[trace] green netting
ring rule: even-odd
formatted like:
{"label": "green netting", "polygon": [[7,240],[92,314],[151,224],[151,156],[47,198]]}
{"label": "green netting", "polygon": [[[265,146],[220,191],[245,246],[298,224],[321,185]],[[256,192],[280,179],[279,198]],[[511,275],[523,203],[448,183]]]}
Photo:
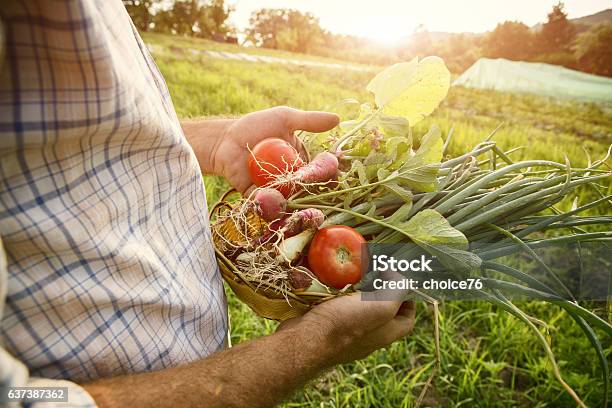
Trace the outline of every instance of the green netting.
{"label": "green netting", "polygon": [[558,98],[566,98],[589,101],[602,102],[612,102],[612,78],[597,76],[549,64],[512,61],[504,59],[492,59],[482,58],[475,63],[458,78],[454,81],[453,85],[459,85],[472,88],[491,89],[509,92],[523,92]]}

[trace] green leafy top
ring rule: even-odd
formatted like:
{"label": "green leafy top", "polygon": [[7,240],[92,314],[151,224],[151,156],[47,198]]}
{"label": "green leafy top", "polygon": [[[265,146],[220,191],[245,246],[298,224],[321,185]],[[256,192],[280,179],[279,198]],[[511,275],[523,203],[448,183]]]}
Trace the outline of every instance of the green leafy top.
{"label": "green leafy top", "polygon": [[387,115],[406,118],[412,127],[434,111],[446,96],[450,85],[450,73],[440,57],[430,56],[419,61],[418,56],[409,62],[395,64],[385,69],[374,77],[367,86],[367,90],[374,93],[376,105]]}

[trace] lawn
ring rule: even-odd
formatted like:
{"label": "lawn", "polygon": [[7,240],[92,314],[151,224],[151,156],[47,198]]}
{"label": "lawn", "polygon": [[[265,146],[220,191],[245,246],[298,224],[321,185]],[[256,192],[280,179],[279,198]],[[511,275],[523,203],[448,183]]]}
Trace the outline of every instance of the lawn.
{"label": "lawn", "polygon": [[[542,349],[533,335],[521,322],[486,302],[448,302],[442,305],[441,333],[442,365],[422,406],[541,407],[569,407],[575,404],[554,378]],[[333,104],[345,98],[370,99],[364,88],[373,73],[218,59],[180,52],[181,47],[207,49],[218,47],[231,52],[263,52],[196,40],[179,40],[158,35],[144,37],[147,41],[167,48],[154,56],[167,82],[180,117],[234,116],[276,105],[289,105],[304,109],[336,109]],[[587,152],[594,157],[601,157],[612,141],[612,112],[609,108],[567,101],[562,102],[531,96],[452,88],[446,101],[436,113],[414,129],[417,135],[435,121],[447,133],[453,128],[453,137],[449,152],[454,154],[476,144],[503,122],[494,139],[504,148],[525,146],[512,157],[518,159],[533,158],[563,161],[566,155],[576,167],[587,164]],[[372,355],[362,361],[337,367],[295,394],[284,406],[291,407],[412,407],[434,365],[434,349],[431,311],[422,303],[418,308],[417,325],[412,336]],[[525,306],[527,312],[549,323],[548,335],[565,379],[590,406],[601,406],[602,381],[596,356],[589,343],[572,319],[557,307],[539,302],[532,302]],[[231,339],[234,344],[273,332],[277,323],[258,318],[228,292],[231,324]],[[206,176],[205,180],[209,204],[228,186],[222,179]],[[608,356],[612,353],[610,341],[605,345]]]}

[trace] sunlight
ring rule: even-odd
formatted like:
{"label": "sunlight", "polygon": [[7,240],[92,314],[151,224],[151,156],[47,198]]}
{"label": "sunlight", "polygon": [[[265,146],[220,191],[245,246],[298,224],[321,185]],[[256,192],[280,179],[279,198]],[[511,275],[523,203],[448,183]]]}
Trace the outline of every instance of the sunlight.
{"label": "sunlight", "polygon": [[402,24],[395,18],[390,16],[380,17],[371,17],[364,21],[359,23],[355,29],[348,29],[351,31],[362,37],[369,39],[386,46],[391,46],[397,44],[399,40],[409,34],[413,30],[401,30]]}
{"label": "sunlight", "polygon": [[395,33],[382,31],[378,30],[374,31],[365,33],[364,32],[364,37],[375,41],[383,45],[390,46],[397,44],[401,36]]}

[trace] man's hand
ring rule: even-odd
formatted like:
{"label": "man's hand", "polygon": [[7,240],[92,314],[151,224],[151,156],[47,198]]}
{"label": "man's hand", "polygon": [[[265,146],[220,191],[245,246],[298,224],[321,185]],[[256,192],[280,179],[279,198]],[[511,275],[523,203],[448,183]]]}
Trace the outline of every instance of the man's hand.
{"label": "man's hand", "polygon": [[387,346],[393,342],[411,333],[413,328],[416,308],[413,301],[402,302],[401,300],[377,300],[363,301],[360,294],[353,294],[345,296],[341,296],[318,305],[302,317],[285,322],[280,326],[280,330],[296,326],[301,326],[317,335],[323,343],[327,345],[328,357],[333,364],[345,363],[365,357],[374,351]]}
{"label": "man's hand", "polygon": [[339,121],[338,116],[332,113],[312,111],[302,111],[286,107],[276,107],[271,109],[250,113],[237,120],[189,121],[182,123],[183,129],[187,138],[192,146],[203,171],[223,176],[239,191],[243,192],[252,184],[247,169],[248,147],[252,148],[259,142],[267,138],[275,137],[284,139],[303,152],[303,148],[294,134],[298,129],[313,132],[322,132],[331,129],[337,125]]}

